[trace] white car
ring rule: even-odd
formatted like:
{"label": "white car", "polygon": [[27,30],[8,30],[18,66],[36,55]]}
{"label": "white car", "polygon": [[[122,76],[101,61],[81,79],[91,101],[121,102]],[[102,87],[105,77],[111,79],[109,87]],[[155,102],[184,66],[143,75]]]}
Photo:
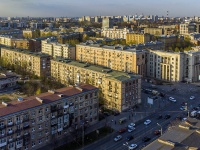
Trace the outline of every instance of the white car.
{"label": "white car", "polygon": [[136,126],[135,125],[134,123],[130,123],[128,126],[128,128],[132,128]]}
{"label": "white car", "polygon": [[149,125],[151,123],[151,119],[150,121],[149,119],[144,122],[145,125]]}
{"label": "white car", "polygon": [[190,100],[196,99],[195,98],[195,96],[190,96]]}
{"label": "white car", "polygon": [[119,135],[115,137],[114,140],[115,141],[117,142],[118,141],[122,139],[122,137],[123,136]]}
{"label": "white car", "polygon": [[133,149],[137,148],[137,144],[132,144],[129,146],[129,150],[133,150]]}
{"label": "white car", "polygon": [[128,131],[129,133],[134,131],[136,129],[133,127],[131,128],[129,128]]}
{"label": "white car", "polygon": [[180,107],[180,110],[184,111],[188,110],[184,107]]}
{"label": "white car", "polygon": [[172,97],[169,97],[169,100],[175,103],[176,101],[176,99]]}

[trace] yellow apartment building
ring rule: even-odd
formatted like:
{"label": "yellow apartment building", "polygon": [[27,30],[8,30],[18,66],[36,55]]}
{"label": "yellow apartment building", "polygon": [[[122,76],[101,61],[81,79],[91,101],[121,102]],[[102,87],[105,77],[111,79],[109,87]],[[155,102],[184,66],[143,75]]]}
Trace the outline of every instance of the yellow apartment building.
{"label": "yellow apartment building", "polygon": [[42,76],[49,76],[50,74],[50,58],[51,56],[45,54],[39,53],[30,52],[25,50],[15,49],[8,48],[4,47],[1,47],[1,58],[8,63],[15,65],[17,65],[17,64],[23,67],[27,68],[27,71],[32,73],[39,77]]}
{"label": "yellow apartment building", "polygon": [[129,44],[141,44],[146,43],[151,41],[150,38],[150,34],[145,34],[133,33],[129,33],[127,34],[126,35],[126,43]]}
{"label": "yellow apartment building", "polygon": [[107,67],[111,69],[126,72],[130,72],[139,74],[145,77],[146,73],[146,63],[145,52],[142,50],[137,50],[128,48],[130,47],[120,46],[111,46],[95,44],[82,43],[76,45],[76,60],[79,61],[83,62],[87,62],[91,64],[103,66]]}
{"label": "yellow apartment building", "polygon": [[99,95],[101,103],[103,103],[105,107],[106,107],[113,110],[122,111],[129,108],[141,103],[141,77],[138,75],[130,74],[123,72],[116,71],[109,69],[105,67],[94,65],[90,65],[86,63],[82,63],[77,61],[72,61],[65,59],[53,59],[55,60],[51,60],[51,76],[56,80],[62,83],[67,85],[74,84],[87,83],[99,88]]}

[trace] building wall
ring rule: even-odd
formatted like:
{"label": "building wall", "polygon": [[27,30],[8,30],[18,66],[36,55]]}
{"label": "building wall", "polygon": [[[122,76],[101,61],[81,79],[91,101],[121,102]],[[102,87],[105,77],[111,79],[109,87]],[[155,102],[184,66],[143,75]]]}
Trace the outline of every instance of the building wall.
{"label": "building wall", "polygon": [[[10,103],[6,106],[0,104],[0,111],[4,112],[0,117],[1,139],[0,144],[2,149],[31,149],[35,150],[53,142],[56,140],[62,139],[68,137],[68,139],[73,138],[73,133],[77,135],[76,130],[81,128],[83,122],[87,127],[94,124],[98,122],[98,94],[97,96],[98,89],[90,85],[85,85],[78,87],[71,87],[60,89],[53,91],[30,97],[25,98],[21,101],[14,101]],[[61,95],[65,92],[70,92],[66,95],[70,96]],[[14,111],[12,110],[13,106],[15,106]],[[86,89],[85,86],[90,86]],[[20,110],[20,107],[25,109]],[[54,147],[51,148],[54,149]]]}
{"label": "building wall", "polygon": [[142,34],[132,33],[128,33],[126,36],[126,43],[129,44],[135,44],[146,43],[152,41],[150,39],[150,35],[148,34]]}
{"label": "building wall", "polygon": [[50,74],[50,56],[42,54],[37,53],[33,53],[26,51],[16,49],[2,48],[1,49],[1,58],[2,58],[6,61],[12,64],[17,65],[17,64],[21,66],[26,67],[28,72],[34,73],[36,75],[40,77],[41,76],[49,76]]}
{"label": "building wall", "polygon": [[115,27],[113,28],[103,28],[101,32],[101,36],[109,38],[114,38],[112,39],[116,38],[119,38],[126,39],[126,35],[130,32],[127,28],[122,29],[118,29]]}
{"label": "building wall", "polygon": [[159,28],[144,28],[144,33],[148,33],[152,35],[162,35],[163,33],[163,29]]}
{"label": "building wall", "polygon": [[91,64],[97,64],[95,65],[105,66],[111,68],[111,69],[120,71],[137,73],[143,76],[147,75],[146,74],[145,69],[146,71],[145,52],[141,51],[135,51],[119,50],[110,48],[94,46],[86,45],[77,44],[79,45],[76,45],[76,60],[84,62],[87,62]]}
{"label": "building wall", "polygon": [[12,43],[12,46],[16,48],[23,49],[29,49],[29,41],[25,39],[26,40],[20,39],[11,39]]}
{"label": "building wall", "polygon": [[[87,64],[76,62],[68,62],[60,60],[51,60],[51,76],[62,83],[67,85],[71,84],[88,83],[99,88],[100,89],[99,96],[100,94],[100,99],[104,101],[104,106],[109,108],[115,110],[121,111],[133,106],[136,104],[141,103],[141,92],[140,94],[141,88],[141,80],[139,76],[132,76],[122,72],[111,71],[110,73],[107,73],[103,71],[103,67],[90,65],[90,66],[85,65]],[[122,74],[121,76],[119,75]]]}
{"label": "building wall", "polygon": [[147,53],[147,76],[154,78],[155,78],[168,81],[182,81],[184,77],[183,71],[184,53],[174,53],[161,51],[149,50]]}

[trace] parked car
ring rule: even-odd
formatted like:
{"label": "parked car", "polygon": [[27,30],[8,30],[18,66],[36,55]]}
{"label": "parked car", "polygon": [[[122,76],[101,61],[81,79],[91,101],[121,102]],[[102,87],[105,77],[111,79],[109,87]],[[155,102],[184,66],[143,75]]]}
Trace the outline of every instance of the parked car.
{"label": "parked car", "polygon": [[196,99],[195,98],[195,96],[190,96],[190,100]]}
{"label": "parked car", "polygon": [[151,123],[151,119],[150,121],[149,119],[144,122],[145,125],[149,125]]}
{"label": "parked car", "polygon": [[151,140],[151,138],[146,136],[142,139],[143,142],[147,142]]}
{"label": "parked car", "polygon": [[165,119],[169,119],[171,117],[168,113],[165,117]]}
{"label": "parked car", "polygon": [[176,100],[176,99],[172,97],[169,97],[169,101],[174,102],[175,104]]}
{"label": "parked car", "polygon": [[137,148],[137,144],[132,144],[129,146],[129,150],[132,150]]}
{"label": "parked car", "polygon": [[155,130],[154,133],[156,135],[160,135],[161,134],[161,130]]}
{"label": "parked car", "polygon": [[131,130],[129,127],[128,131],[129,133],[134,131],[135,130],[134,126]]}
{"label": "parked car", "polygon": [[116,111],[114,112],[114,116],[116,116],[120,115],[120,112]]}
{"label": "parked car", "polygon": [[123,136],[119,135],[115,137],[114,140],[116,142],[122,139],[122,137]]}
{"label": "parked car", "polygon": [[126,128],[121,128],[119,131],[119,133],[124,133],[126,130]]}
{"label": "parked car", "polygon": [[130,123],[128,126],[128,128],[132,128],[136,126],[135,125],[134,123]]}
{"label": "parked car", "polygon": [[128,142],[129,141],[133,139],[135,138],[131,135],[126,138]]}

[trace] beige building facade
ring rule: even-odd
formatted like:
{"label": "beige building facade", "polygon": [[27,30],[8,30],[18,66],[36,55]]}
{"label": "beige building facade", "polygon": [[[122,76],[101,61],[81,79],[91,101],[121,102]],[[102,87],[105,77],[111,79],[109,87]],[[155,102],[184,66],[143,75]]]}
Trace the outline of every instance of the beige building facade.
{"label": "beige building facade", "polygon": [[184,53],[175,53],[162,51],[150,50],[147,53],[147,76],[149,77],[167,81],[174,81],[172,82],[179,81],[183,81],[184,77],[184,73],[183,75],[184,69]]}
{"label": "beige building facade", "polygon": [[76,59],[77,61],[86,62],[97,65],[104,66],[110,68],[114,70],[136,73],[141,75],[144,76],[146,75],[146,64],[145,53],[143,50],[139,50],[129,49],[128,47],[118,46],[104,46],[96,44],[91,44],[87,45],[86,43],[81,43],[83,44],[77,44],[76,47]]}
{"label": "beige building facade", "polygon": [[151,41],[150,38],[150,34],[146,34],[132,33],[128,33],[126,36],[126,43],[129,44],[141,44],[146,43]]}
{"label": "beige building facade", "polygon": [[144,28],[144,33],[147,33],[153,35],[162,35],[163,33],[163,29],[161,28]]}
{"label": "beige building facade", "polygon": [[48,40],[43,40],[42,43],[42,53],[45,53],[50,55],[55,58],[58,57],[67,58],[75,60],[75,47],[71,46],[67,44],[61,44],[53,42],[52,42],[47,39]]}
{"label": "beige building facade", "polygon": [[50,74],[50,56],[45,54],[39,53],[35,53],[24,50],[14,49],[2,47],[1,50],[1,58],[7,63],[9,63],[15,65],[19,65],[26,68],[26,71],[34,74],[37,76],[49,76]]}
{"label": "beige building facade", "polygon": [[139,75],[135,75],[122,72],[116,71],[109,69],[105,69],[105,67],[98,66],[94,65],[90,65],[86,63],[82,63],[77,61],[70,61],[65,59],[63,59],[58,60],[51,60],[51,76],[56,80],[66,85],[73,84],[87,83],[97,87],[100,89],[99,94],[100,100],[104,105],[106,107],[113,110],[121,111],[132,107],[136,105],[141,103],[141,78]]}
{"label": "beige building facade", "polygon": [[[41,148],[46,145],[56,141],[68,137],[68,139],[74,138],[72,135],[75,130],[81,128],[82,122],[87,126],[93,125],[98,122],[98,88],[87,84],[76,87],[70,87],[54,90],[50,90],[47,92],[39,95],[23,98],[19,98],[15,100],[8,103],[4,103],[0,104],[0,134],[1,138],[0,143],[0,148],[7,150],[17,150],[15,149],[28,150],[28,149],[35,150]],[[53,150],[56,147],[52,147]]]}

